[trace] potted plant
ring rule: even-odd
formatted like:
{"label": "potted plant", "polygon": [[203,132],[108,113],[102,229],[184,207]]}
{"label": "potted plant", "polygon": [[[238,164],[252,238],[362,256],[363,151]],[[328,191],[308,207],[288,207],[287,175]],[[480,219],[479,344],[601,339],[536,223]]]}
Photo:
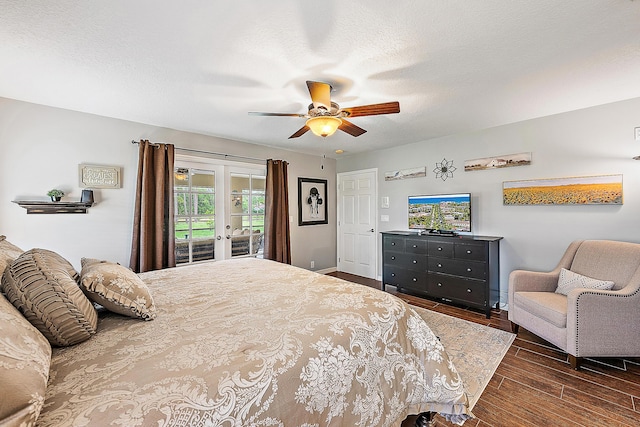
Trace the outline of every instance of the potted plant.
{"label": "potted plant", "polygon": [[62,196],[64,196],[64,192],[60,190],[56,189],[52,189],[46,194],[52,199],[50,200],[56,202],[61,200]]}

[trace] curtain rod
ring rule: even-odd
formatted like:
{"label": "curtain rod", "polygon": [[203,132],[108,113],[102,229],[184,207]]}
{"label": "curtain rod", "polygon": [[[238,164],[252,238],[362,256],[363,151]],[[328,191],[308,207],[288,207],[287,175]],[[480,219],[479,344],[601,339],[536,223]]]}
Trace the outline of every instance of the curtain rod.
{"label": "curtain rod", "polygon": [[[264,162],[266,162],[266,159],[263,159],[251,157],[237,155],[222,153],[207,151],[192,149],[187,148],[175,147],[176,150],[186,151],[189,152],[219,156],[226,158],[234,158]],[[131,143],[134,144],[139,144],[139,141],[132,140]],[[157,145],[160,143],[154,143],[150,142],[151,145]]]}

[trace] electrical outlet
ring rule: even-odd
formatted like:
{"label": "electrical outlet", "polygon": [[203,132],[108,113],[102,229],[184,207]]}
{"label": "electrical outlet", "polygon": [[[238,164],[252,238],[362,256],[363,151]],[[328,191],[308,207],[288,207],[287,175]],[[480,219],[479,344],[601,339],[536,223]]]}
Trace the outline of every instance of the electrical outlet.
{"label": "electrical outlet", "polygon": [[640,127],[636,127],[635,129],[634,127],[635,134],[634,132],[635,138],[635,140],[640,141]]}
{"label": "electrical outlet", "polygon": [[312,260],[310,263],[310,268],[315,268],[315,262]]}

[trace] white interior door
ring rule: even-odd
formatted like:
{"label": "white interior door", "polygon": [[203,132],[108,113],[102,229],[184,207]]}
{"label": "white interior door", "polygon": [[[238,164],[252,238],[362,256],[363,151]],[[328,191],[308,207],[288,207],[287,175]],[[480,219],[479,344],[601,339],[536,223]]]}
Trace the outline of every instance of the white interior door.
{"label": "white interior door", "polygon": [[369,278],[376,278],[377,270],[378,239],[377,234],[377,170],[365,170],[338,174],[338,270],[349,273]]}

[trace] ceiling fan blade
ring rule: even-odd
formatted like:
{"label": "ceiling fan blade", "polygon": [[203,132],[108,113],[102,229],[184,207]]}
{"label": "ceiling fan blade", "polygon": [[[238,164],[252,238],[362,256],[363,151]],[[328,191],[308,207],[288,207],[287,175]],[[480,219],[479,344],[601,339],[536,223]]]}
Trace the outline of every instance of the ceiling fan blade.
{"label": "ceiling fan blade", "polygon": [[399,102],[395,101],[396,102],[391,102],[352,107],[343,108],[342,111],[348,113],[348,117],[352,117],[365,116],[387,114],[399,113],[400,109]]}
{"label": "ceiling fan blade", "polygon": [[306,81],[308,88],[312,101],[316,107],[320,104],[324,106],[328,111],[331,107],[331,100],[330,98],[331,86],[327,83],[311,81]]}
{"label": "ceiling fan blade", "polygon": [[342,124],[337,128],[355,137],[357,137],[363,134],[368,131],[363,129],[344,119],[342,119]]}
{"label": "ceiling fan blade", "polygon": [[260,116],[272,116],[293,117],[305,117],[309,116],[307,114],[287,113],[277,113],[257,112],[250,112],[247,114],[251,115]]}
{"label": "ceiling fan blade", "polygon": [[289,137],[288,139],[296,138],[301,136],[311,129],[309,127],[305,125]]}

